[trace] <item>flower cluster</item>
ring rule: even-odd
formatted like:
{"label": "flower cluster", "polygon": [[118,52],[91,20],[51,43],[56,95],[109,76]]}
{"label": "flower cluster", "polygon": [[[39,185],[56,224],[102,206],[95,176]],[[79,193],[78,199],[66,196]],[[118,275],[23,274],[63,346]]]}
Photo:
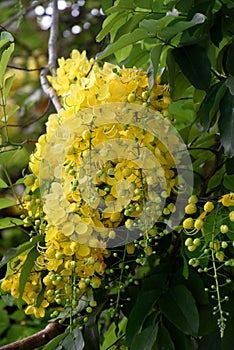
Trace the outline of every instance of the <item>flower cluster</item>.
{"label": "flower cluster", "polygon": [[[106,267],[105,258],[111,253],[106,248],[108,242],[116,238],[115,228],[123,226],[130,231],[143,225],[139,215],[144,214],[144,218],[152,219],[152,212],[160,214],[160,203],[170,196],[171,190],[176,184],[173,159],[160,138],[137,126],[126,123],[108,123],[109,113],[106,124],[96,126],[93,122],[95,115],[84,114],[82,121],[75,119],[79,132],[65,149],[65,154],[61,166],[62,182],[58,182],[54,173],[45,191],[43,204],[40,194],[40,180],[50,176],[50,169],[56,172],[56,160],[61,156],[63,149],[58,145],[57,154],[50,157],[49,152],[45,163],[45,153],[59,126],[69,119],[74,120],[74,115],[85,108],[111,102],[131,102],[156,109],[160,116],[167,116],[170,100],[168,87],[161,84],[158,78],[154,87],[149,93],[147,73],[134,68],[128,69],[105,63],[102,68],[93,60],[88,60],[85,52],[80,53],[74,49],[69,59],[60,58],[56,78],[49,78],[54,89],[60,98],[63,107],[58,114],[53,114],[48,118],[46,133],[39,138],[29,164],[32,174],[25,178],[26,189],[23,198],[25,211],[24,220],[25,226],[33,227],[30,233],[32,240],[37,234],[41,237],[36,244],[37,257],[21,293],[20,278],[24,264],[29,258],[29,251],[18,257],[20,264],[15,267],[2,283],[2,289],[10,291],[13,296],[22,298],[27,304],[26,313],[41,317],[45,315],[45,308],[54,303],[64,307],[77,305],[80,297],[91,289],[100,288]],[[141,149],[150,149],[160,166],[157,170],[146,156],[142,167],[134,160],[139,158],[139,144]],[[108,146],[99,150],[98,159],[104,159],[101,163],[92,158],[100,142],[104,143]],[[136,153],[130,158],[119,157],[119,150],[123,146],[126,154],[131,154],[133,148]],[[166,142],[176,146],[178,139],[168,133]],[[112,139],[119,140],[117,144],[107,149]],[[150,221],[145,227],[141,227],[142,231],[152,226]],[[124,235],[120,244],[129,243]],[[110,160],[105,160],[105,151],[109,153]],[[150,181],[156,186],[149,191]],[[125,144],[125,140],[130,142],[131,150]],[[96,236],[91,228],[95,226]],[[88,171],[84,166],[88,163]],[[143,172],[147,167],[147,175]],[[147,207],[146,202],[152,203]]]}
{"label": "flower cluster", "polygon": [[188,217],[183,222],[183,227],[185,235],[184,242],[185,248],[185,252],[189,259],[188,263],[194,267],[198,267],[198,272],[207,274],[214,279],[215,284],[211,285],[211,289],[205,287],[205,290],[210,292],[212,298],[218,303],[214,307],[214,314],[219,313],[218,323],[222,337],[225,328],[225,324],[227,320],[228,312],[222,310],[222,302],[228,300],[227,296],[222,294],[226,292],[221,292],[220,288],[231,284],[230,275],[228,271],[228,267],[233,268],[234,264],[233,254],[234,252],[234,193],[229,193],[224,195],[216,201],[214,200],[207,201],[203,206],[203,210],[199,213],[199,202],[196,196],[191,196],[185,210]]}

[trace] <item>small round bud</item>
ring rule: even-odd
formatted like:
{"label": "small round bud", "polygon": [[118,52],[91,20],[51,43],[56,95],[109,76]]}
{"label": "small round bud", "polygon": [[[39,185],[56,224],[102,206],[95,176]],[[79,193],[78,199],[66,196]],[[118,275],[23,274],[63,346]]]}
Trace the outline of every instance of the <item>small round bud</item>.
{"label": "small round bud", "polygon": [[210,201],[209,201],[205,203],[204,207],[204,211],[209,212],[211,212],[214,208],[214,204]]}

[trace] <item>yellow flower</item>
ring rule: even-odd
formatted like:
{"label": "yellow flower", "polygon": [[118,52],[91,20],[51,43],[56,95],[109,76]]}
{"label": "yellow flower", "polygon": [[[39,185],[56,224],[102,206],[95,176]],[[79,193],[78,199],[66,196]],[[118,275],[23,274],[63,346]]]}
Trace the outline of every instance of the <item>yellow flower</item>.
{"label": "yellow flower", "polygon": [[220,198],[218,202],[220,202],[224,205],[222,206],[234,206],[234,194],[232,191],[231,193],[223,195],[221,199]]}

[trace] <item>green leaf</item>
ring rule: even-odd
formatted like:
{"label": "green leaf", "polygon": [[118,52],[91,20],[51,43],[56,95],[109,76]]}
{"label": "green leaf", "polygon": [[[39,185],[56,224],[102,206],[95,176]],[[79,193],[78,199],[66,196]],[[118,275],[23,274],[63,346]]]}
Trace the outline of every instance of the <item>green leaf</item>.
{"label": "green leaf", "polygon": [[14,38],[11,33],[6,31],[2,31],[1,34],[1,41],[4,40],[8,40],[10,42],[14,42]]}
{"label": "green leaf", "polygon": [[136,6],[144,9],[152,9],[152,6],[153,0],[143,0],[145,1],[139,0],[135,0],[134,2]]}
{"label": "green leaf", "polygon": [[[192,20],[190,21],[185,21],[177,20],[177,19],[168,26],[162,29],[160,33],[160,37],[164,38],[166,40],[170,40],[176,35],[181,33],[187,29],[195,26],[204,22],[205,18],[205,16],[201,14],[195,14]],[[174,23],[175,21],[175,25]]]}
{"label": "green leaf", "polygon": [[153,350],[175,350],[175,348],[174,344],[166,327],[161,323],[159,323],[158,330],[158,332],[156,342],[153,348]]}
{"label": "green leaf", "polygon": [[172,53],[173,53],[175,59],[184,74],[195,88],[199,89],[204,90],[208,92],[210,84],[211,78],[211,64],[206,52],[204,48],[197,44],[189,45],[173,49]]}
{"label": "green leaf", "polygon": [[4,180],[0,179],[0,188],[8,188],[8,186],[5,182]]}
{"label": "green leaf", "polygon": [[22,267],[19,280],[19,293],[20,291],[19,299],[23,299],[22,298],[26,283],[33,267],[35,263],[36,258],[38,257],[39,253],[36,247],[33,247],[29,252],[25,261]]}
{"label": "green leaf", "polygon": [[14,50],[14,44],[12,43],[9,47],[8,49],[4,50],[4,53],[3,51],[2,56],[0,62],[0,86],[3,86],[4,75],[6,70],[7,65],[9,61],[10,57]]}
{"label": "green leaf", "polygon": [[229,90],[231,95],[234,95],[234,76],[230,76],[232,77],[227,78],[225,82],[225,83]]}
{"label": "green leaf", "polygon": [[227,52],[226,67],[230,75],[234,75],[234,59],[233,61],[234,53],[234,39],[229,47]]}
{"label": "green leaf", "polygon": [[214,124],[217,118],[217,114],[219,109],[220,102],[225,93],[226,89],[226,85],[222,82],[219,82],[210,87],[210,88],[197,113],[197,114],[200,119],[201,124],[203,127],[203,132],[207,132],[210,127]]}
{"label": "green leaf", "polygon": [[217,187],[222,183],[224,172],[224,167],[221,168],[215,172],[215,173],[210,179],[208,183],[208,187],[209,189],[213,189]]}
{"label": "green leaf", "polygon": [[111,1],[113,0],[102,0],[102,10],[105,12],[111,7],[113,2]]}
{"label": "green leaf", "polygon": [[152,324],[152,325],[144,329],[141,333],[137,335],[130,347],[130,350],[150,350],[155,342],[157,335],[158,328],[157,324]]}
{"label": "green leaf", "polygon": [[146,19],[141,22],[139,26],[139,27],[144,29],[149,33],[149,37],[150,36],[156,37],[155,36],[159,35],[160,31],[164,28],[171,22],[175,20],[175,16],[171,15],[166,15],[168,16],[163,16],[162,18],[155,20],[157,19]]}
{"label": "green leaf", "polygon": [[232,157],[234,154],[234,96],[230,94],[230,90],[227,90],[224,96],[221,101],[220,106],[220,117],[218,122],[218,126],[220,131],[220,138],[223,145],[225,154],[229,157]]}
{"label": "green leaf", "polygon": [[0,151],[0,164],[2,165],[6,165],[17,151],[20,149],[16,148],[15,149]]}
{"label": "green leaf", "polygon": [[17,218],[9,217],[5,217],[1,219],[0,220],[0,229],[3,229],[13,227],[19,226],[23,225],[23,221]]}
{"label": "green leaf", "polygon": [[198,311],[196,306],[195,301],[190,291],[183,285],[178,285],[171,288],[164,294],[160,297],[159,302],[160,309],[167,319],[172,323],[180,330],[184,333],[190,335],[197,335],[199,326],[199,318]]}
{"label": "green leaf", "polygon": [[82,333],[80,329],[80,326],[77,326],[73,331],[74,340],[74,344],[76,348],[76,350],[81,350],[83,349],[85,344],[84,345],[84,341]]}
{"label": "green leaf", "polygon": [[0,334],[2,334],[10,325],[8,314],[6,310],[1,310],[0,325]]}
{"label": "green leaf", "polygon": [[128,45],[130,46],[127,46],[121,49],[116,52],[115,51],[115,56],[118,63],[122,62],[129,57],[130,54],[132,50],[132,45]]}
{"label": "green leaf", "polygon": [[120,12],[120,10],[131,11],[135,9],[135,5],[134,1],[130,0],[117,0],[113,6],[106,11],[107,15],[108,14],[116,12]]}
{"label": "green leaf", "polygon": [[153,78],[155,79],[158,73],[159,66],[161,54],[162,53],[163,45],[161,44],[159,45],[155,45],[151,51],[150,53],[150,57],[153,68]]}
{"label": "green leaf", "polygon": [[5,45],[10,43],[11,42],[7,39],[4,39],[0,41],[0,49],[4,47]]}
{"label": "green leaf", "polygon": [[8,207],[15,206],[16,204],[15,202],[7,198],[0,198],[0,209],[3,209]]}
{"label": "green leaf", "polygon": [[225,166],[227,174],[228,175],[230,175],[234,174],[234,157],[230,158],[227,158],[226,161]]}
{"label": "green leaf", "polygon": [[128,19],[118,30],[116,34],[115,41],[120,38],[124,34],[132,32],[138,25],[148,14],[144,12],[142,13],[138,13],[133,16],[131,15],[132,14],[128,15]]}
{"label": "green leaf", "polygon": [[67,336],[67,332],[66,334],[65,332],[57,336],[48,343],[43,347],[43,350],[55,350],[63,339]]}
{"label": "green leaf", "polygon": [[224,177],[223,184],[225,187],[227,189],[231,191],[234,191],[234,174],[232,175],[225,175]]}
{"label": "green leaf", "polygon": [[[34,237],[28,242],[23,243],[23,244],[16,248],[12,248],[7,251],[0,262],[0,268],[10,261],[12,259],[20,255],[21,255],[29,249],[35,246],[36,246],[37,243],[42,241],[44,237],[44,235],[39,235]],[[12,219],[11,217],[10,219]]]}
{"label": "green leaf", "polygon": [[106,49],[97,55],[97,59],[100,60],[101,60],[114,53],[118,50],[123,48],[127,46],[135,43],[146,38],[147,36],[147,32],[143,29],[136,29],[131,33],[125,34],[114,43],[107,46]]}
{"label": "green leaf", "polygon": [[191,85],[189,81],[185,75],[182,72],[178,64],[176,63],[172,53],[174,51],[171,49],[169,50],[168,51],[166,61],[169,73],[169,81],[171,92],[171,96],[174,101],[180,99],[183,94],[187,88]]}
{"label": "green leaf", "polygon": [[128,322],[126,328],[126,343],[129,347],[132,344],[137,334],[141,328],[147,316],[159,298],[160,294],[161,293],[157,290],[150,290],[146,291],[142,291],[140,292],[134,305],[129,316]]}
{"label": "green leaf", "polygon": [[15,74],[12,75],[5,79],[3,91],[3,95],[6,102],[7,99],[12,86],[12,84],[15,78]]}
{"label": "green leaf", "polygon": [[[124,15],[124,13],[114,13],[110,15],[104,20],[102,27],[103,25],[103,27],[99,34],[97,35],[96,40],[98,42],[100,42],[106,35],[110,33],[110,32],[115,26],[118,27],[120,22],[122,21],[122,15]],[[124,17],[126,17],[125,15]]]}
{"label": "green leaf", "polygon": [[126,328],[126,344],[130,346],[139,331],[143,325],[145,320],[162,293],[166,278],[166,273],[165,275],[159,274],[155,274],[150,277],[145,279],[143,284],[142,289],[139,293],[137,298],[133,306],[129,316],[128,321]]}

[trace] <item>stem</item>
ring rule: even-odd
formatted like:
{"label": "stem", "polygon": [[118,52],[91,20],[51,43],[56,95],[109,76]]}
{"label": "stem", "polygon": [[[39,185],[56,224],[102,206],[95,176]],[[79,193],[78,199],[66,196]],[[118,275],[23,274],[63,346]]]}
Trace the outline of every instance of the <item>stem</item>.
{"label": "stem", "polygon": [[58,98],[53,88],[51,87],[47,78],[47,74],[51,71],[53,78],[56,74],[57,49],[58,29],[59,20],[58,7],[57,0],[53,0],[52,5],[52,20],[49,39],[48,44],[48,62],[47,66],[42,69],[41,70],[40,76],[41,84],[42,88],[45,93],[51,100],[57,112],[62,108]]}

